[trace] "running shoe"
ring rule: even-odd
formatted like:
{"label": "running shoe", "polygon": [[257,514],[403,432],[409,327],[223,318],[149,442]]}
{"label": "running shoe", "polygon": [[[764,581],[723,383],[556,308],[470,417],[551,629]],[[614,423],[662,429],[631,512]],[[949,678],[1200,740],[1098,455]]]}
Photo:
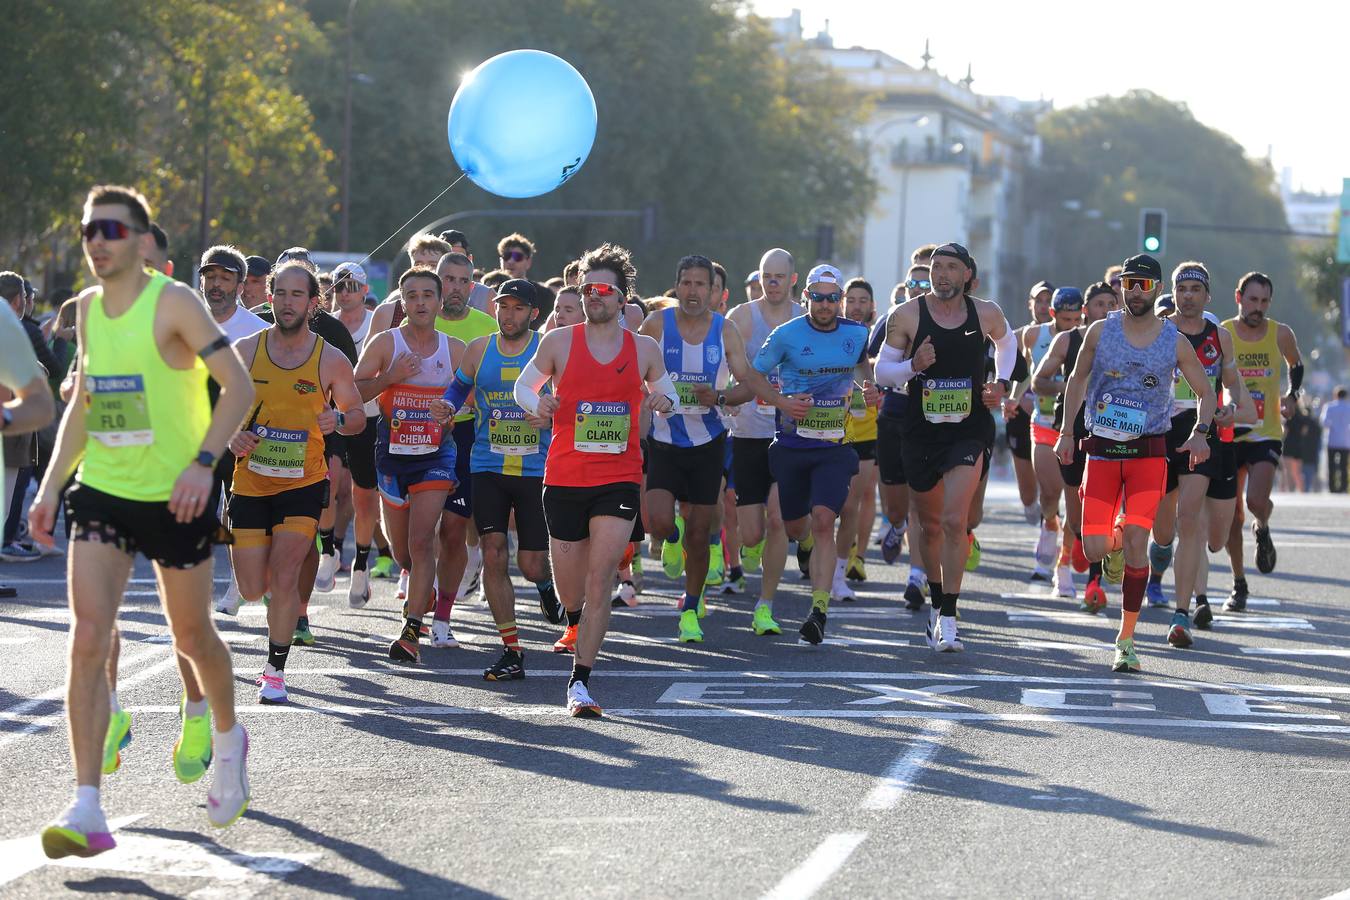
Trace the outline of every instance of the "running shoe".
{"label": "running shoe", "polygon": [[207,793],[208,820],[216,828],[225,828],[237,821],[249,807],[250,791],[246,768],[249,746],[249,737],[242,725],[236,723],[235,727],[243,732],[241,749],[236,753],[228,755],[222,753],[217,759],[212,783]]}
{"label": "running shoe", "polygon": [[480,546],[467,547],[468,556],[464,574],[459,585],[458,596],[462,598],[470,598],[481,588],[482,558],[482,552]]}
{"label": "running shoe", "polygon": [[101,809],[94,814],[78,815],[76,806],[73,802],[54,822],[42,831],[41,840],[44,853],[49,859],[60,859],[70,855],[87,858],[115,848],[116,843],[109,831]]}
{"label": "running shoe", "polygon": [[371,579],[392,580],[396,577],[394,574],[394,561],[392,557],[387,555],[382,555],[377,557],[374,565],[370,567],[369,574]]}
{"label": "running shoe", "polygon": [[926,601],[926,598],[920,585],[914,582],[909,582],[906,587],[904,593],[905,607],[910,611],[922,609]]}
{"label": "running shoe", "polygon": [[1167,640],[1170,645],[1176,648],[1183,649],[1191,647],[1194,643],[1190,629],[1191,620],[1187,612],[1179,610],[1173,614]]}
{"label": "running shoe", "polygon": [[887,522],[886,528],[882,537],[881,552],[883,560],[888,564],[895,563],[901,552],[904,534],[903,530],[897,528],[894,524]]}
{"label": "running shoe", "polygon": [[[611,607],[635,607],[638,603],[636,591],[632,582],[625,580],[620,583],[612,600]],[[552,624],[557,624],[561,621],[561,617]]]}
{"label": "running shoe", "polygon": [[180,702],[181,733],[173,752],[173,764],[176,777],[181,783],[188,784],[199,780],[207,770],[212,760],[212,735],[209,711],[201,715],[189,717],[185,715],[186,697],[181,697]]}
{"label": "running shoe", "polygon": [[810,561],[814,543],[813,537],[808,536],[805,541],[801,541],[797,542],[796,555],[800,574],[805,579],[810,579]]}
{"label": "running shoe", "polygon": [[336,552],[329,554],[321,554],[319,565],[315,578],[313,590],[320,593],[327,593],[334,590],[336,582],[336,576],[339,565],[339,558]]}
{"label": "running shoe", "polygon": [[800,641],[813,645],[820,645],[824,638],[827,616],[818,609],[813,609],[799,630]]}
{"label": "running shoe", "polygon": [[1108,583],[1119,584],[1123,581],[1124,571],[1125,570],[1123,549],[1107,553],[1102,562],[1103,576]]}
{"label": "running shoe", "polygon": [[405,623],[399,638],[392,642],[389,648],[389,658],[393,661],[417,664],[420,659],[419,634],[417,629],[413,626]]}
{"label": "running shoe", "polygon": [[1052,585],[1052,591],[1057,597],[1071,600],[1076,598],[1077,594],[1072,572],[1068,564],[1058,566],[1055,570]]}
{"label": "running shoe", "polygon": [[556,588],[552,581],[548,581],[536,586],[540,610],[545,620],[551,624],[560,624],[564,619],[564,610],[556,592]]}
{"label": "running shoe", "polygon": [[41,558],[54,557],[65,557],[65,551],[58,545],[54,544],[50,546],[38,543],[30,539],[22,541],[22,545],[28,549],[36,551]]}
{"label": "running shoe", "polygon": [[1145,595],[1146,603],[1149,608],[1165,608],[1169,605],[1160,583],[1150,581],[1146,586]]}
{"label": "running shoe", "polygon": [[757,544],[743,546],[741,551],[742,565],[745,572],[754,573],[758,572],[761,567],[766,538],[762,538]]}
{"label": "running shoe", "polygon": [[833,582],[830,594],[832,600],[848,602],[856,601],[857,597],[855,593],[849,585],[846,577],[838,577],[837,575]]}
{"label": "running shoe", "polygon": [[365,608],[371,596],[370,579],[368,571],[364,570],[353,570],[350,575],[348,598],[349,607],[353,609]]}
{"label": "running shoe", "polygon": [[939,616],[938,625],[938,634],[935,644],[935,649],[939,652],[960,652],[965,649],[960,639],[955,616]]}
{"label": "running shoe", "polygon": [[102,768],[102,774],[111,774],[119,768],[121,763],[120,751],[128,746],[132,739],[130,713],[124,710],[118,710],[110,714],[105,740]]}
{"label": "running shoe", "polygon": [[495,664],[484,671],[483,678],[487,681],[498,681],[521,680],[526,676],[523,666],[523,654],[518,651],[507,648]]}
{"label": "running shoe", "polygon": [[567,625],[561,637],[553,644],[553,652],[574,654],[576,650],[577,633],[579,625]]}
{"label": "running shoe", "polygon": [[679,641],[683,643],[701,643],[704,637],[696,610],[686,609],[681,614],[679,620]]}
{"label": "running shoe", "polygon": [[307,616],[299,616],[293,635],[292,646],[313,646],[315,642],[315,638],[309,626]]}
{"label": "running shoe", "polygon": [[1241,612],[1246,610],[1248,597],[1248,587],[1245,578],[1235,578],[1230,595],[1224,606],[1225,611],[1234,612]]}
{"label": "running shoe", "polygon": [[222,597],[217,600],[214,607],[216,611],[224,615],[235,616],[242,604],[243,599],[238,589],[236,581],[232,573],[229,585]]}
{"label": "running shoe", "polygon": [[865,583],[867,579],[865,569],[864,560],[856,553],[856,545],[851,552],[846,568],[845,575],[846,579],[860,583]]}
{"label": "running shoe", "polygon": [[1112,668],[1113,672],[1138,672],[1141,668],[1140,663],[1135,651],[1133,638],[1120,638],[1115,643],[1115,653]]}
{"label": "running shoe", "polygon": [[930,649],[937,650],[937,642],[940,635],[939,620],[939,610],[935,607],[930,607],[925,627],[925,640]]}
{"label": "running shoe", "polygon": [[722,584],[722,593],[734,595],[744,593],[746,589],[746,582],[743,574],[740,578],[728,579]]}
{"label": "running shoe", "polygon": [[1030,582],[1048,582],[1052,581],[1053,575],[1052,570],[1038,561],[1034,563],[1033,571],[1028,580]]}
{"label": "running shoe", "polygon": [[435,648],[459,648],[459,643],[450,628],[448,621],[432,620],[432,635],[430,645]]}
{"label": "running shoe", "polygon": [[573,717],[584,718],[601,718],[603,714],[601,707],[593,699],[590,695],[586,685],[578,681],[569,685],[567,691],[567,707],[569,712]]}
{"label": "running shoe", "polygon": [[402,569],[398,581],[398,585],[396,593],[396,598],[401,600],[406,599],[407,595],[410,574],[407,569]]}
{"label": "running shoe", "polygon": [[1034,553],[1035,559],[1039,566],[1048,569],[1054,565],[1059,541],[1059,534],[1057,530],[1050,529],[1042,525]]}
{"label": "running shoe", "polygon": [[259,686],[258,703],[266,705],[279,705],[289,701],[284,679],[284,672],[278,672],[269,675],[265,669],[255,682]]}
{"label": "running shoe", "polygon": [[644,578],[643,563],[642,558],[639,554],[635,554],[632,563],[632,574],[635,591],[639,594],[643,593]]}
{"label": "running shoe", "polygon": [[1197,595],[1193,619],[1195,627],[1202,630],[1210,630],[1213,619],[1213,615],[1207,598],[1202,595]]}
{"label": "running shoe", "polygon": [[11,563],[34,562],[42,559],[42,554],[35,549],[29,548],[15,541],[0,546],[0,560]]}
{"label": "running shoe", "polygon": [[968,532],[968,553],[964,567],[966,572],[975,572],[979,565],[981,560],[981,548],[978,539],[973,532]]}
{"label": "running shoe", "polygon": [[1108,602],[1106,593],[1099,580],[1094,578],[1090,580],[1085,588],[1083,601],[1080,606],[1080,611],[1095,615],[1105,608]]}
{"label": "running shoe", "polygon": [[1263,574],[1269,574],[1276,568],[1277,558],[1277,552],[1270,535],[1269,526],[1262,526],[1258,521],[1253,521],[1251,526],[1256,545],[1255,556],[1255,563],[1259,572]]}
{"label": "running shoe", "polygon": [[718,545],[710,545],[709,565],[705,580],[705,586],[718,586],[723,583],[725,571],[725,559],[722,547],[719,543]]}
{"label": "running shoe", "polygon": [[761,603],[756,605],[753,613],[752,626],[756,635],[760,636],[781,634],[781,627],[772,617],[770,605]]}
{"label": "running shoe", "polygon": [[1029,506],[1024,506],[1024,516],[1028,525],[1035,525],[1042,521],[1042,509],[1038,500]]}
{"label": "running shoe", "polygon": [[661,560],[664,574],[670,579],[678,579],[684,570],[684,539],[685,525],[682,517],[676,515],[675,524],[678,540],[664,542],[661,551]]}

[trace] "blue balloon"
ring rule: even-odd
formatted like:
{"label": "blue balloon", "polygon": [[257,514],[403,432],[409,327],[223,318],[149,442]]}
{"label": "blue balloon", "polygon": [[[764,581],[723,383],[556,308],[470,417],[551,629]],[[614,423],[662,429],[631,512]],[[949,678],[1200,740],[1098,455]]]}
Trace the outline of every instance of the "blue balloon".
{"label": "blue balloon", "polygon": [[597,126],[597,110],[592,92],[582,75],[566,61],[552,54],[535,50],[515,50],[490,58],[466,76],[454,96],[448,115],[448,142],[457,163],[472,181],[490,192],[507,198],[525,198],[547,193],[575,174],[585,161],[593,145]]}

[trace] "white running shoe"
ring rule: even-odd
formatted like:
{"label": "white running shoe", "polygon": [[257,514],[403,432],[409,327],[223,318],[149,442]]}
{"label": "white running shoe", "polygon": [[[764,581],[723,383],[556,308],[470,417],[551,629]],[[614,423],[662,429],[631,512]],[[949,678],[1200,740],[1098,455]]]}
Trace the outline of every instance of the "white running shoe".
{"label": "white running shoe", "polygon": [[222,597],[217,600],[214,608],[219,613],[230,616],[236,616],[243,599],[238,589],[236,581],[232,575],[229,585]]}
{"label": "white running shoe", "polygon": [[332,554],[322,554],[315,579],[314,591],[322,593],[334,591],[339,563],[337,553]]}
{"label": "white running shoe", "polygon": [[408,585],[410,574],[407,569],[402,569],[398,581],[398,585],[396,595],[396,599],[403,600],[407,598]]}
{"label": "white running shoe", "polygon": [[836,577],[832,585],[831,592],[831,601],[856,601],[857,597],[845,578],[841,577]]}
{"label": "white running shoe", "polygon": [[448,621],[432,620],[432,635],[430,646],[437,648],[456,648],[460,646],[450,629]]}
{"label": "white running shoe", "polygon": [[1030,581],[1047,582],[1052,580],[1053,574],[1050,568],[1037,560],[1033,566],[1033,571],[1029,579]]}
{"label": "white running shoe", "polygon": [[567,692],[567,707],[569,712],[573,717],[592,718],[600,718],[602,714],[602,708],[591,697],[585,684],[578,681],[569,686]]}
{"label": "white running shoe", "polygon": [[1047,569],[1054,565],[1059,547],[1059,532],[1042,526],[1035,551],[1035,558],[1038,566]]}
{"label": "white running shoe", "polygon": [[955,616],[940,616],[938,624],[938,635],[935,648],[940,652],[962,652],[964,648],[959,636]]}
{"label": "white running shoe", "polygon": [[625,580],[618,585],[617,590],[611,605],[617,606],[620,602],[629,607],[635,607],[638,603],[636,590],[631,580]]}
{"label": "white running shoe", "polygon": [[352,570],[349,586],[348,598],[349,608],[358,609],[365,607],[371,596],[371,591],[368,572],[364,570]]}
{"label": "white running shoe", "polygon": [[288,695],[284,680],[284,672],[273,671],[270,675],[266,667],[256,682],[259,686],[258,701],[262,704],[281,704],[288,702]]}
{"label": "white running shoe", "polygon": [[1060,565],[1055,569],[1052,587],[1052,591],[1058,598],[1075,599],[1077,595],[1076,589],[1071,568],[1067,565]]}
{"label": "white running shoe", "polygon": [[459,586],[458,597],[462,599],[467,599],[477,592],[481,584],[482,560],[482,554],[480,546],[468,547],[468,557],[463,578]]}
{"label": "white running shoe", "polygon": [[928,620],[926,624],[926,642],[930,649],[938,650],[939,628],[939,610],[935,607],[930,607]]}
{"label": "white running shoe", "polygon": [[247,731],[236,722],[235,729],[243,732],[241,746],[237,752],[227,753],[221,749],[222,741],[218,736],[212,744],[216,754],[212,760],[213,777],[207,796],[208,819],[214,827],[223,828],[233,824],[247,809],[250,799],[250,789],[246,770],[249,742]]}

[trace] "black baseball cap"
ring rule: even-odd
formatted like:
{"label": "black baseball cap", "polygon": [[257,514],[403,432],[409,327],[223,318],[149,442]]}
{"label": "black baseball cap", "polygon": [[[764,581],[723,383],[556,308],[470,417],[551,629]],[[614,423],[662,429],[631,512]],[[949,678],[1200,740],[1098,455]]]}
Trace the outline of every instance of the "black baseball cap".
{"label": "black baseball cap", "polygon": [[1173,294],[1167,293],[1159,296],[1155,302],[1155,314],[1162,314],[1169,313],[1175,310],[1175,302]]}
{"label": "black baseball cap", "polygon": [[301,262],[313,268],[315,267],[308,250],[303,247],[293,247],[286,250],[278,257],[275,265],[278,267],[287,262],[292,261],[296,261]]}
{"label": "black baseball cap", "polygon": [[266,276],[270,274],[272,269],[272,264],[265,258],[254,255],[246,258],[247,272],[248,276]]}
{"label": "black baseball cap", "polygon": [[1030,297],[1036,297],[1042,292],[1048,291],[1053,294],[1057,288],[1052,284],[1045,280],[1041,280],[1031,287],[1029,294]]}
{"label": "black baseball cap", "polygon": [[1160,263],[1153,257],[1146,254],[1138,254],[1125,260],[1122,266],[1122,276],[1133,276],[1153,279],[1161,281],[1163,277]]}
{"label": "black baseball cap", "polygon": [[543,299],[540,295],[540,291],[534,283],[526,279],[509,279],[501,284],[496,290],[495,297],[509,296],[519,300],[536,309],[543,309]]}
{"label": "black baseball cap", "polygon": [[940,245],[932,251],[931,256],[947,256],[955,258],[962,262],[966,266],[973,269],[975,265],[974,261],[969,252],[963,245],[953,242],[949,242]]}
{"label": "black baseball cap", "polygon": [[209,251],[202,256],[198,269],[198,274],[210,267],[219,267],[234,273],[239,281],[244,278],[247,270],[246,266],[241,268],[241,256],[237,252],[232,252],[223,248],[216,248]]}
{"label": "black baseball cap", "polygon": [[458,245],[462,246],[466,251],[470,250],[470,244],[468,239],[464,232],[456,229],[448,229],[439,234],[440,239],[453,246]]}

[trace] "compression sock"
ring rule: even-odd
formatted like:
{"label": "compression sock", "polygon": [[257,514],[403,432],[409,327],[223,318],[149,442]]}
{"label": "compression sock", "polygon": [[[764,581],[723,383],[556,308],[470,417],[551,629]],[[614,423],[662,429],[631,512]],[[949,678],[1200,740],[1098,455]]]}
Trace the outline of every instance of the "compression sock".
{"label": "compression sock", "polygon": [[940,608],[942,595],[942,586],[940,582],[928,580],[929,594],[933,608],[936,609]]}
{"label": "compression sock", "polygon": [[691,595],[687,592],[682,595],[680,609],[682,612],[692,610],[697,612],[699,601],[699,594]]}
{"label": "compression sock", "polygon": [[334,529],[320,529],[319,534],[321,546],[321,553],[325,555],[332,555],[334,552]]}
{"label": "compression sock", "polygon": [[1163,575],[1171,563],[1173,555],[1174,542],[1163,545],[1150,540],[1149,547],[1150,583],[1160,583]]}
{"label": "compression sock", "polygon": [[362,545],[358,543],[356,546],[356,551],[352,567],[354,571],[365,571],[367,568],[367,563],[368,555],[371,549],[370,545]]}
{"label": "compression sock", "polygon": [[567,626],[574,626],[578,625],[581,617],[581,610],[572,611],[570,610],[565,610],[566,620]]}
{"label": "compression sock", "polygon": [[448,592],[438,589],[436,592],[436,598],[434,610],[434,620],[448,623],[456,597],[455,592]]}
{"label": "compression sock", "polygon": [[519,653],[521,650],[519,642],[517,627],[514,620],[506,623],[502,623],[497,625],[503,643],[507,649]]}
{"label": "compression sock", "polygon": [[940,616],[954,617],[956,615],[959,592],[957,593],[943,593],[940,605]]}
{"label": "compression sock", "polygon": [[575,663],[569,680],[568,686],[578,682],[588,687],[588,681],[592,670],[592,666],[585,666]]}
{"label": "compression sock", "polygon": [[272,667],[276,672],[283,672],[291,647],[290,642],[279,644],[269,641],[268,657],[267,664]]}
{"label": "compression sock", "polygon": [[1133,636],[1142,604],[1148,573],[1147,567],[1134,567],[1126,565],[1122,588],[1122,617],[1117,639],[1129,638]]}

